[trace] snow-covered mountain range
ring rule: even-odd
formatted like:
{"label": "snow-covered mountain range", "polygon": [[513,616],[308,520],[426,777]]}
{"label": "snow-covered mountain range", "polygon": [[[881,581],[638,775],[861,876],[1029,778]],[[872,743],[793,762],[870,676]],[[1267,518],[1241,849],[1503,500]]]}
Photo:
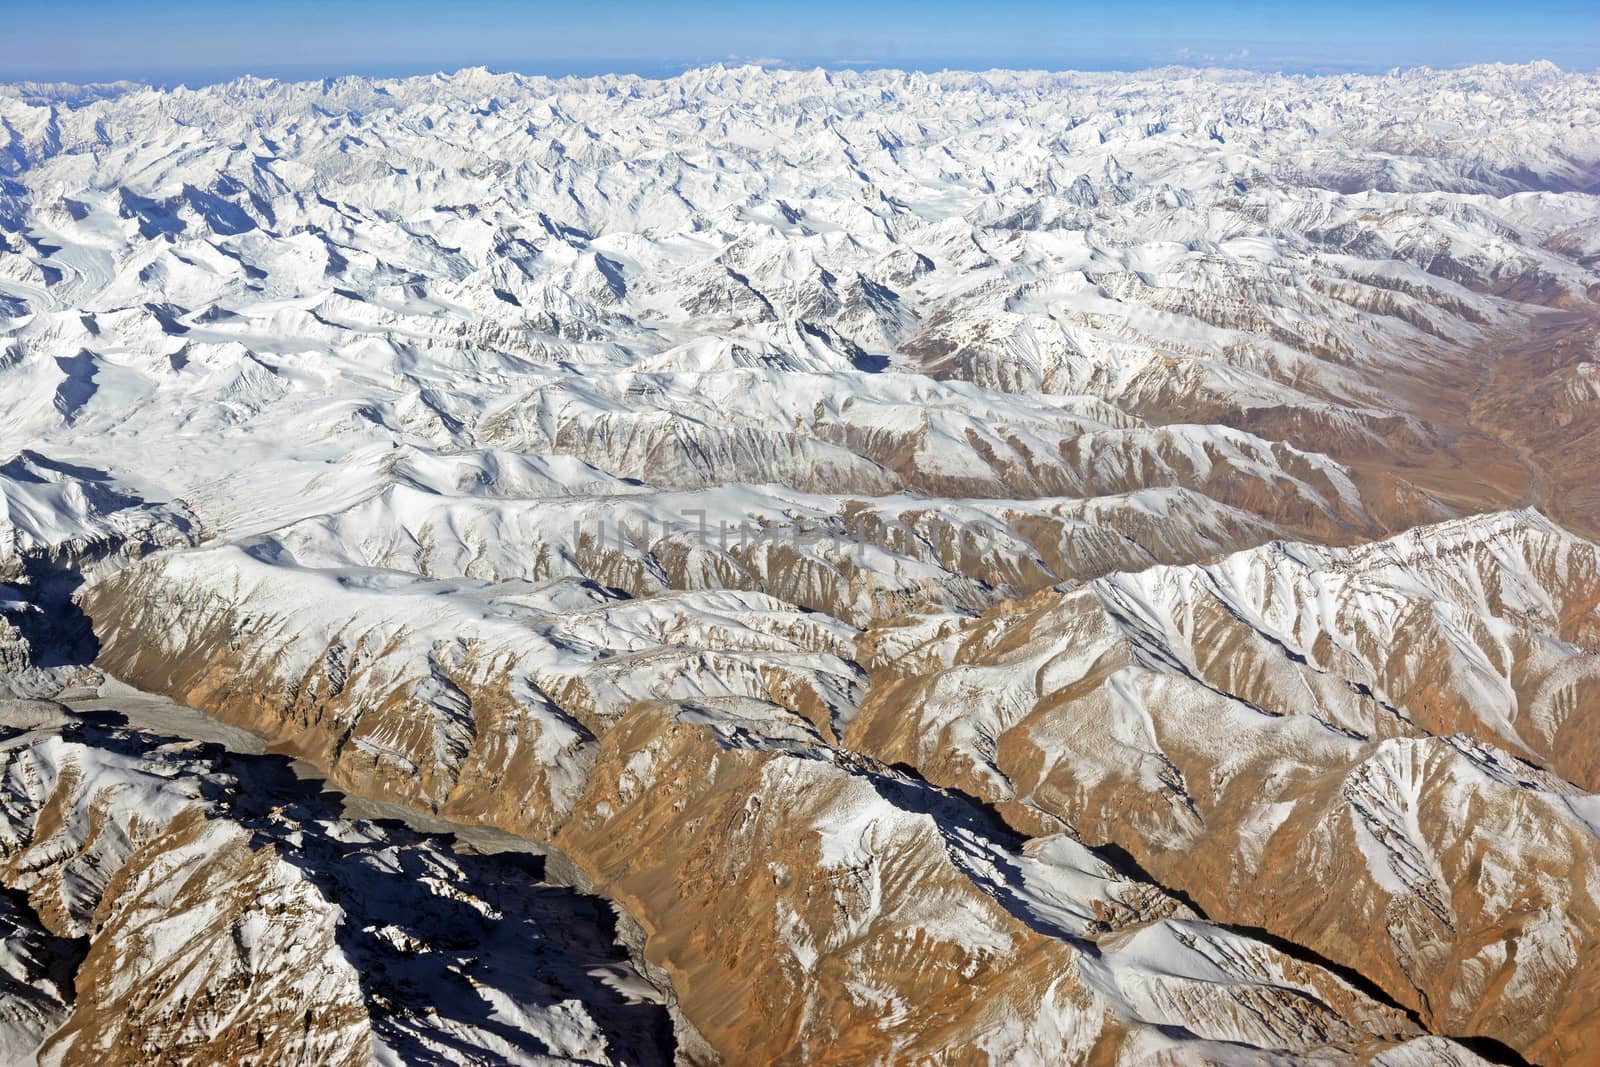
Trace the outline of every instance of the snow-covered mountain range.
{"label": "snow-covered mountain range", "polygon": [[8,1061],[71,1062],[1160,1063],[1587,1063],[1600,1046],[1600,204],[1600,78],[1537,65],[1312,78],[1173,69],[1136,74],[800,72],[714,67],[663,80],[459,74],[153,90],[133,85],[0,87],[0,763],[0,1048]]}

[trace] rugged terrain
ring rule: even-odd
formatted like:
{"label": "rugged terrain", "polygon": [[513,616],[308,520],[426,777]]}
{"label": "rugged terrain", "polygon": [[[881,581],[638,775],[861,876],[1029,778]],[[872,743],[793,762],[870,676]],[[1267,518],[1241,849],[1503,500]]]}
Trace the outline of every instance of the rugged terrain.
{"label": "rugged terrain", "polygon": [[294,84],[248,79],[206,88],[0,86],[0,1050],[8,1062],[1590,1063],[1600,1050],[1600,343],[1600,78],[1538,65],[1311,79],[1175,69],[1134,75],[698,70],[667,81],[457,75]]}

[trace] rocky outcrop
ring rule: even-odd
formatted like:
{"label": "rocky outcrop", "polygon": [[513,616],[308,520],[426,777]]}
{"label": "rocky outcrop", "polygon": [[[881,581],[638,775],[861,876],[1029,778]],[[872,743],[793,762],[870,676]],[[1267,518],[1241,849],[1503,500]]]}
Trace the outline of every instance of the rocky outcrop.
{"label": "rocky outcrop", "polygon": [[1546,768],[1585,774],[1583,745],[1556,740],[1564,717],[1587,722],[1594,714],[1596,548],[1532,514],[1466,520],[1346,551],[1274,544],[1203,567],[1159,568],[1108,577],[1068,593],[1042,593],[966,625],[930,635],[902,673],[886,660],[845,742],[996,804],[1011,824],[1038,833],[1064,828],[1125,850],[1162,882],[1187,892],[1208,913],[1269,930],[1371,977],[1440,1032],[1495,1037],[1535,1061],[1584,1062],[1598,1002],[1586,944],[1600,933],[1593,902],[1600,868],[1594,797]]}
{"label": "rocky outcrop", "polygon": [[[345,788],[553,839],[644,927],[646,955],[670,975],[684,1011],[721,1055],[735,1059],[932,1056],[991,1041],[997,1057],[1135,1056],[1189,1009],[1184,1025],[1201,1039],[1356,1056],[1371,1043],[1421,1034],[1403,1008],[1384,1004],[1303,956],[1204,923],[1199,913],[1060,833],[1064,827],[1134,852],[1133,844],[1063,809],[986,790],[981,777],[948,774],[938,761],[962,761],[961,732],[942,735],[903,713],[893,719],[932,751],[896,750],[882,738],[883,709],[906,695],[891,682],[863,697],[853,629],[747,594],[675,594],[623,601],[571,582],[523,589],[405,579],[388,572],[304,572],[230,547],[155,558],[96,585],[84,602],[101,626],[107,668],[250,728],[323,766]],[[1195,844],[1200,820],[1171,758],[1156,753],[1125,790],[1105,789],[1106,821],[1166,832],[1175,851]],[[1221,976],[1196,962],[1179,965],[1183,992],[1141,972],[1144,949],[1127,949],[1131,977],[1110,961],[1117,938],[1192,947],[1198,930],[1257,962]],[[807,828],[850,823],[864,805],[868,854],[841,876],[826,838],[812,846]],[[843,741],[1000,804],[999,813],[1038,838],[1028,842],[979,806],[840,747]],[[1417,980],[1457,984],[1468,1019],[1505,1009],[1492,983],[1473,994],[1448,970]],[[1271,1008],[1251,989],[1267,966],[1312,986]],[[869,1008],[920,1004],[900,1036]],[[933,639],[992,647],[979,620]],[[1578,836],[1551,868],[1586,869],[1592,862]],[[789,1031],[743,1026],[751,1013],[798,1020]],[[1076,992],[1056,1006],[1035,999],[1040,983]],[[1091,584],[1066,599],[1086,603],[1112,631]],[[1116,678],[1085,688],[1086,701],[1120,692]],[[382,624],[360,606],[377,596],[388,610]],[[1136,938],[1128,931],[1171,921],[1180,926]],[[926,926],[933,941],[904,940],[906,926]],[[1362,938],[1379,936],[1381,913],[1370,913]],[[893,661],[911,671],[938,668],[914,657]],[[1227,699],[1186,678],[1182,683],[1226,706]],[[1302,737],[1308,759],[1332,744]],[[954,918],[922,914],[938,897]],[[1579,1002],[1582,977],[1562,970]],[[1001,754],[992,775],[1017,774]],[[1225,856],[1246,856],[1245,844],[1230,840]],[[974,690],[958,709],[981,712]],[[1008,665],[995,679],[1031,677]],[[1240,904],[1222,913],[1260,919]],[[1031,888],[1019,873],[1041,865]],[[1091,749],[1069,771],[1093,766]],[[1413,1011],[1426,1005],[1390,992]]]}
{"label": "rocky outcrop", "polygon": [[118,1061],[365,1064],[374,1061],[669,1063],[673,1032],[660,996],[634,969],[610,932],[612,919],[602,902],[543,882],[537,856],[472,854],[400,827],[339,819],[336,804],[296,778],[280,758],[223,757],[218,750],[85,723],[12,735],[0,744],[0,880],[7,890],[6,997],[0,1037],[17,1061],[67,1064]]}
{"label": "rocky outcrop", "polygon": [[[1151,884],[1126,877],[1068,836],[1015,839],[979,807],[879,765],[828,750],[796,720],[767,722],[704,706],[641,707],[606,735],[583,802],[558,839],[650,932],[647,951],[666,966],[689,1014],[719,1050],[739,1061],[1109,1063],[1157,1060],[1228,1062],[1241,1046],[1351,1060],[1418,1041],[1416,1026],[1398,1008],[1376,1002],[1324,969],[1208,923]],[[1473,1062],[1460,1047],[1428,1046],[1440,1062]],[[750,1027],[756,1015],[775,1025]]]}

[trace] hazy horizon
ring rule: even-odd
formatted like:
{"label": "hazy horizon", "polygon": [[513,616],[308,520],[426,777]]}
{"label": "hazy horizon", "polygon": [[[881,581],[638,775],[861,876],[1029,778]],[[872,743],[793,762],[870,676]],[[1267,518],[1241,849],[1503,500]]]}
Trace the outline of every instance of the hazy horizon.
{"label": "hazy horizon", "polygon": [[50,5],[28,3],[10,14],[0,49],[0,81],[134,81],[160,85],[213,83],[246,74],[299,81],[346,75],[397,77],[474,67],[556,76],[615,73],[662,77],[718,62],[813,68],[1136,70],[1172,65],[1213,66],[1303,74],[1374,73],[1400,67],[1451,68],[1482,63],[1548,60],[1569,71],[1600,69],[1600,5],[1569,0],[1533,0],[1512,10],[1497,4],[1362,0],[1313,8],[1269,3],[1152,3],[1119,12],[1078,4],[931,2],[852,5],[832,0],[776,11],[727,2],[651,6],[623,0],[577,10],[555,4],[474,0],[448,5],[412,0],[355,0],[323,5],[300,0],[258,6],[178,0],[142,5],[134,10],[108,0],[67,0]]}
{"label": "hazy horizon", "polygon": [[[1538,57],[1525,60],[1476,62],[1446,65],[1420,63],[1365,67],[1328,65],[1274,68],[1193,59],[1156,63],[1107,64],[1019,62],[1010,65],[946,63],[935,61],[839,62],[788,60],[778,63],[755,58],[728,56],[653,65],[624,63],[614,65],[549,61],[509,62],[480,62],[435,66],[425,64],[357,65],[347,70],[290,65],[257,69],[198,69],[96,77],[0,70],[0,84],[52,84],[90,86],[129,83],[160,89],[183,87],[197,89],[251,77],[288,83],[313,82],[346,77],[381,79],[399,79],[437,75],[451,76],[473,69],[485,69],[494,75],[508,74],[555,79],[628,76],[660,81],[720,65],[727,67],[755,66],[774,71],[863,71],[884,70],[929,73],[1041,72],[1051,74],[1086,73],[1138,73],[1172,69],[1228,71],[1250,74],[1319,77],[1380,75],[1396,70],[1455,70],[1494,65],[1521,66],[1554,61]],[[1600,67],[1576,68],[1554,64],[1565,73],[1600,73]]]}

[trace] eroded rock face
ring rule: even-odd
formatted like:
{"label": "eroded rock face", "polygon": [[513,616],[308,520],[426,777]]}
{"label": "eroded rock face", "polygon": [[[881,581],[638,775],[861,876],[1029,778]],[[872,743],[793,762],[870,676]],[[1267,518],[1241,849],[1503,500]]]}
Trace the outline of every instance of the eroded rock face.
{"label": "eroded rock face", "polygon": [[73,991],[71,983],[72,969],[81,956],[81,948],[71,940],[53,935],[44,927],[23,894],[8,890],[0,898],[0,1007],[0,1054],[8,1063],[29,1063],[46,1037],[55,1031],[69,1015]]}
{"label": "eroded rock face", "polygon": [[[391,616],[384,629],[351,640],[352,602],[373,595],[355,576],[303,575],[310,592],[298,591],[278,564],[270,587],[252,585],[247,553],[219,551],[153,559],[97,586],[85,603],[103,625],[107,666],[121,675],[166,690],[327,762],[343,786],[555,838],[602,890],[645,926],[647,954],[670,974],[684,1011],[718,1052],[731,1059],[916,1058],[982,1047],[999,1060],[1134,1056],[1172,1041],[1160,1028],[1181,1025],[1203,1040],[1341,1056],[1422,1032],[1400,1007],[1381,1004],[1318,965],[1206,923],[1151,883],[1130,877],[1059,832],[1025,843],[992,814],[839,746],[862,728],[857,709],[864,690],[848,659],[854,631],[815,615],[773,613],[774,604],[748,595],[682,595],[618,601],[567,583],[521,594],[420,582],[427,613]],[[452,665],[448,708],[463,737],[455,786],[437,794],[440,679],[426,664],[444,631],[473,653]],[[579,754],[551,745],[498,741],[506,723],[566,722],[583,731]],[[368,653],[336,680],[327,673],[329,633]],[[397,754],[428,765],[430,774],[389,775]],[[213,590],[200,603],[154,592],[178,587]],[[398,739],[386,761],[367,755],[371,737]],[[130,638],[159,630],[174,638],[165,648]],[[794,1020],[791,1028],[749,1027],[753,1017]],[[391,575],[383,601],[393,609],[405,601]],[[1311,983],[1284,1001],[1277,983]],[[840,683],[817,690],[825,663]],[[809,683],[796,689],[783,682],[785,669]],[[242,604],[255,606],[251,626],[241,628]],[[1038,1000],[1039,988],[1060,988],[1059,999]]]}
{"label": "eroded rock face", "polygon": [[1583,1062],[1599,1004],[1592,970],[1600,857],[1594,796],[1539,764],[1588,780],[1586,747],[1559,739],[1563,720],[1592,718],[1600,663],[1595,591],[1597,548],[1530,514],[1469,520],[1342,552],[1275,544],[1204,567],[1160,568],[1103,579],[1067,594],[1043,593],[930,641],[898,680],[891,660],[854,722],[846,743],[996,803],[1011,823],[1037,831],[1069,825],[1089,841],[1115,843],[1211,913],[1267,929],[1365,973],[1441,1031],[1492,1036],[1539,1060]]}
{"label": "eroded rock face", "polygon": [[[767,701],[804,716],[832,738],[844,730],[862,694],[865,675],[851,660],[853,629],[757,593],[713,592],[628,600],[579,580],[497,586],[415,580],[389,571],[335,572],[283,567],[228,548],[159,558],[99,585],[86,603],[100,621],[103,665],[130,681],[213,711],[327,767],[335,781],[437,809],[473,814],[546,834],[571,812],[601,734],[637,700],[738,697]],[[166,632],[165,643],[145,641],[142,634]]]}
{"label": "eroded rock face", "polygon": [[[4,1039],[18,1061],[68,1064],[122,1061],[275,1063],[464,1062],[670,1063],[673,1031],[658,996],[613,942],[604,904],[542,881],[537,857],[461,853],[400,827],[339,819],[336,805],[296,779],[282,759],[221,756],[217,750],[79,722],[66,728],[13,734],[0,745],[0,878],[18,922],[6,942],[9,995]],[[71,945],[72,957],[52,967],[50,945]]]}
{"label": "eroded rock face", "polygon": [[49,698],[72,686],[99,684],[99,676],[89,665],[99,649],[90,622],[72,600],[89,574],[101,569],[109,570],[158,549],[192,544],[194,525],[181,507],[154,505],[118,489],[106,472],[61,463],[25,450],[0,466],[0,699]]}
{"label": "eroded rock face", "polygon": [[[1245,1054],[1237,1046],[1343,1058],[1411,1039],[1418,1029],[1398,1008],[1375,1002],[1327,971],[1205,922],[1153,885],[1123,876],[1073,839],[1060,834],[1021,843],[982,809],[880,765],[829,750],[796,719],[775,723],[708,706],[642,707],[606,735],[583,805],[558,838],[652,933],[647,949],[672,972],[686,1010],[716,1047],[740,1061],[918,1062],[943,1059],[1016,1062],[1137,1062],[1165,1057],[1223,1062]],[[1462,1049],[1441,1048],[1442,1059],[1472,1060]],[[752,1029],[756,1015],[777,1024]]]}

